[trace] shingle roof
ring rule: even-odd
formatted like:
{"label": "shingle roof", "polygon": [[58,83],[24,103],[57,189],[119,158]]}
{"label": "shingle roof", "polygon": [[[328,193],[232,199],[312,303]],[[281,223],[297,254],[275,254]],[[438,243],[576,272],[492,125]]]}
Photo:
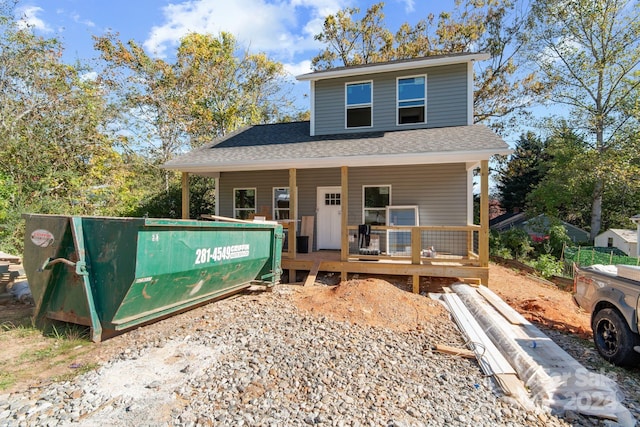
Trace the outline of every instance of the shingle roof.
{"label": "shingle roof", "polygon": [[251,168],[278,169],[304,164],[308,167],[330,167],[338,165],[348,166],[365,163],[376,164],[406,164],[411,159],[417,164],[441,162],[450,156],[452,161],[467,161],[488,159],[492,154],[509,154],[508,146],[498,135],[483,125],[392,131],[379,131],[310,136],[310,125],[308,121],[250,126],[239,130],[165,163],[164,168],[189,172],[197,172],[229,170],[246,170]]}
{"label": "shingle roof", "polygon": [[610,229],[606,231],[610,231],[622,238],[625,242],[630,243],[637,243],[637,231],[635,230],[621,229]]}

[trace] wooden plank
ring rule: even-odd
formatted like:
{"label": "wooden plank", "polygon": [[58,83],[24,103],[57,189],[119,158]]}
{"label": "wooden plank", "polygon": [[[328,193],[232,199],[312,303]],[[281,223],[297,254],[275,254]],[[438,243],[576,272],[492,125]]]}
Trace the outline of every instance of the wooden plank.
{"label": "wooden plank", "polygon": [[349,201],[348,194],[348,166],[342,166],[341,169],[341,261],[347,261],[349,255],[348,216],[348,205]]}
{"label": "wooden plank", "polygon": [[462,357],[472,359],[476,359],[476,354],[472,351],[467,349],[454,347],[442,344],[436,344],[433,350],[438,352]]}
{"label": "wooden plank", "polygon": [[303,286],[310,286],[314,284],[321,264],[321,261],[316,261],[312,269],[306,279]]}
{"label": "wooden plank", "polygon": [[419,293],[420,283],[420,275],[416,274],[413,274],[412,277],[412,289],[413,293],[417,294]]}
{"label": "wooden plank", "polygon": [[[489,256],[489,171],[488,160],[481,160],[481,172],[480,211],[480,224],[481,228],[479,234],[479,251],[481,266],[485,267],[488,266]],[[487,284],[487,282],[483,282],[483,284]]]}
{"label": "wooden plank", "polygon": [[181,205],[182,213],[182,219],[190,219],[190,198],[189,177],[189,173],[185,172],[182,172],[181,182],[182,194],[182,207]]}
{"label": "wooden plank", "polygon": [[301,221],[301,225],[300,236],[308,236],[309,240],[308,245],[309,251],[313,251],[314,225],[314,216],[302,216]]}
{"label": "wooden plank", "polygon": [[523,325],[528,323],[524,317],[511,307],[495,293],[485,286],[478,286],[476,289],[478,293],[484,297],[487,302],[492,306],[506,319],[512,324],[517,325]]}

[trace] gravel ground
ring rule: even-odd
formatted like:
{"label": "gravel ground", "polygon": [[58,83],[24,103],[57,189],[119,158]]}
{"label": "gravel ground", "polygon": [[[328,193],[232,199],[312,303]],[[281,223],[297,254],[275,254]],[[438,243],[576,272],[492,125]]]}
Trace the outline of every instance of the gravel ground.
{"label": "gravel ground", "polygon": [[127,346],[98,369],[67,382],[54,383],[7,395],[0,395],[0,426],[61,425],[76,424],[90,426],[168,425],[291,426],[303,425],[360,426],[484,425],[539,426],[574,425],[597,425],[603,422],[567,414],[563,420],[542,412],[528,412],[497,393],[490,379],[484,378],[476,361],[432,352],[431,347],[438,343],[463,347],[463,340],[453,322],[437,322],[418,331],[396,332],[387,329],[354,325],[300,312],[291,301],[292,287],[279,285],[273,292],[242,296],[217,302],[114,338],[126,340]]}

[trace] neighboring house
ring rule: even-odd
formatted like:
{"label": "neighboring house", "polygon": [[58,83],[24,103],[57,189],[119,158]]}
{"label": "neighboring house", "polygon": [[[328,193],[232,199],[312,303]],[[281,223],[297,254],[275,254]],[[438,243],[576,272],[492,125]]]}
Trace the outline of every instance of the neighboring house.
{"label": "neighboring house", "polygon": [[629,256],[638,256],[638,251],[637,247],[638,243],[638,234],[636,230],[618,229],[609,229],[595,237],[594,246],[599,247],[607,247],[618,248]]}
{"label": "neighboring house", "polygon": [[[478,278],[486,284],[488,275],[488,160],[494,154],[510,154],[507,144],[487,126],[473,124],[473,65],[475,61],[489,59],[487,54],[452,54],[366,65],[338,68],[301,75],[298,80],[310,82],[311,121],[249,126],[227,135],[166,163],[164,168],[183,172],[183,216],[188,217],[188,174],[205,175],[216,179],[216,215],[246,219],[256,214],[284,222],[290,236],[296,235],[300,219],[312,217],[315,230],[312,250],[337,250],[333,253],[296,255],[296,239],[289,238],[289,248],[283,259],[283,269],[308,271],[319,261],[319,270],[341,272],[343,279],[349,273],[409,274],[417,284],[419,276]],[[481,224],[473,224],[473,174],[478,167],[481,171]]]}
{"label": "neighboring house", "polygon": [[[490,221],[490,229],[502,232],[512,228],[519,228],[525,230],[531,237],[535,241],[540,241],[546,239],[548,235],[548,229],[553,222],[550,218],[543,214],[537,216],[529,219],[524,212],[518,212],[516,213],[507,213],[495,218]],[[565,221],[559,221],[564,227],[569,237],[573,243],[581,243],[590,241],[588,232]]]}
{"label": "neighboring house", "polygon": [[[640,214],[637,214],[630,218],[630,219],[635,225],[636,223],[637,230],[637,234],[636,241],[640,241]],[[638,244],[637,246],[637,251],[636,255],[639,259],[640,257],[640,247]]]}

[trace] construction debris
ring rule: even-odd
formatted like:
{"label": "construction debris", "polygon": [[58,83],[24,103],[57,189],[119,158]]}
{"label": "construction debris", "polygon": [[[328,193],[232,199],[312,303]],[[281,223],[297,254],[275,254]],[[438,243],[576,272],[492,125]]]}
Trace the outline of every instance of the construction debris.
{"label": "construction debris", "polygon": [[[470,340],[480,339],[476,337],[478,326],[489,338],[492,345],[486,346],[486,353],[479,360],[482,366],[486,360],[505,358],[530,391],[532,400],[540,406],[550,408],[555,414],[562,414],[568,411],[613,420],[624,426],[636,425],[632,415],[620,402],[617,384],[611,379],[603,375],[590,372],[522,316],[509,307],[486,287],[480,291],[462,283],[450,286],[455,293],[442,295],[450,308],[457,323]],[[501,355],[494,354],[497,350]]]}

